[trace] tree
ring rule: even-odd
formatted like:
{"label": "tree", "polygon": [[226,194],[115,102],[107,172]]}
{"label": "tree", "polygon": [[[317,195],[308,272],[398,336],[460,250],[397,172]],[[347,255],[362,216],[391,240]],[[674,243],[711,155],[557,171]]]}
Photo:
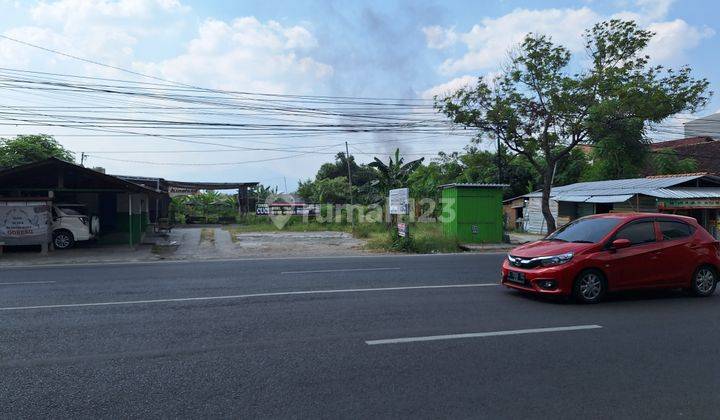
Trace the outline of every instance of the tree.
{"label": "tree", "polygon": [[[359,204],[368,204],[372,202],[373,196],[373,192],[370,184],[375,178],[375,171],[366,164],[359,165],[355,162],[355,158],[351,155],[349,159],[354,195],[354,201]],[[301,196],[306,197],[302,191],[311,191],[306,188],[311,187],[316,182],[323,180],[341,177],[347,178],[348,170],[348,161],[344,152],[336,153],[335,162],[324,163],[317,172],[314,182],[310,180],[300,183],[298,192]]]}
{"label": "tree", "polygon": [[12,139],[0,138],[0,168],[8,168],[38,161],[53,157],[70,162],[74,162],[74,154],[70,151],[66,149],[51,136],[43,134],[37,135],[19,135]]}
{"label": "tree", "polygon": [[[339,177],[318,179],[314,181],[310,180],[300,182],[297,191],[299,195],[308,202],[322,204],[343,204],[349,202],[348,182],[346,177]],[[357,192],[357,187],[353,185],[353,193]]]}
{"label": "tree", "polygon": [[424,157],[404,164],[404,158],[400,157],[399,147],[395,152],[395,161],[391,155],[388,164],[386,164],[376,157],[368,166],[372,167],[375,170],[376,178],[375,186],[376,185],[382,197],[386,197],[390,189],[407,187],[410,174],[422,164]]}
{"label": "tree", "polygon": [[593,149],[591,153],[594,163],[587,180],[598,180],[632,178],[640,176],[646,166],[649,142],[644,133],[644,123],[635,119],[630,120],[615,121],[608,124],[604,127],[598,127],[598,133],[594,133],[595,137]]}
{"label": "tree", "polygon": [[680,158],[675,150],[669,149],[660,149],[653,154],[650,160],[651,172],[656,175],[663,175],[687,173],[692,173],[697,171],[698,165],[696,161],[692,158]]}
{"label": "tree", "polygon": [[[436,107],[458,125],[478,130],[477,142],[485,139],[498,140],[510,150],[525,157],[541,176],[542,210],[549,231],[555,230],[556,224],[549,207],[550,192],[555,164],[568,156],[578,144],[597,142],[606,135],[607,129],[618,122],[645,127],[646,123],[657,123],[674,114],[685,111],[693,112],[706,104],[709,96],[707,79],[693,79],[690,68],[684,66],[677,71],[649,65],[649,57],[642,53],[654,33],[639,28],[634,21],[611,20],[597,24],[585,32],[587,58],[583,57],[571,64],[571,53],[566,47],[554,44],[548,36],[529,33],[516,50],[510,54],[509,65],[489,83],[482,76],[474,88],[464,88],[447,97],[436,99]],[[585,68],[581,71],[573,70],[584,63]]]}
{"label": "tree", "polygon": [[440,151],[438,158],[430,162],[426,165],[419,165],[408,177],[407,185],[410,189],[410,192],[414,199],[432,198],[438,203],[440,198],[440,192],[438,188],[441,185],[456,182],[463,174],[463,167],[459,160],[458,152],[448,155]]}
{"label": "tree", "polygon": [[254,188],[258,203],[265,203],[265,202],[269,196],[278,194],[278,187],[273,187],[266,186],[259,184]]}
{"label": "tree", "polygon": [[[322,164],[316,175],[316,180],[337,178],[338,177],[347,176],[347,170],[348,160],[346,157],[344,152],[339,152],[335,157],[335,162]],[[360,186],[370,182],[374,179],[374,171],[365,164],[358,165],[355,161],[355,157],[351,155],[349,158],[349,162],[353,181],[353,185]]]}
{"label": "tree", "polygon": [[554,184],[557,185],[566,185],[580,182],[583,178],[584,174],[590,170],[590,165],[588,158],[582,150],[575,148],[564,159],[557,161],[557,167],[555,171]]}

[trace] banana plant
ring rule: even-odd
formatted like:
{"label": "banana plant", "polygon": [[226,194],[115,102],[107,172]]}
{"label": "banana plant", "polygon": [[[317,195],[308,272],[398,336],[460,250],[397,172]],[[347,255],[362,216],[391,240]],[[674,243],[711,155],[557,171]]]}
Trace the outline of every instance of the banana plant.
{"label": "banana plant", "polygon": [[405,163],[398,148],[395,152],[394,157],[390,156],[387,164],[375,157],[373,162],[369,163],[370,167],[374,168],[376,175],[376,179],[371,183],[379,190],[381,198],[387,196],[390,189],[407,187],[409,175],[418,168],[425,159],[422,158]]}

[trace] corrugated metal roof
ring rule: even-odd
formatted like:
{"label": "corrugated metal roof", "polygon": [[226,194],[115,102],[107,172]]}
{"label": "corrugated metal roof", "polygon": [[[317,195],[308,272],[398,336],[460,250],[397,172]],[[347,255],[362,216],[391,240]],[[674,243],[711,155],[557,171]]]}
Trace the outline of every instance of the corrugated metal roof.
{"label": "corrugated metal roof", "polygon": [[632,193],[631,194],[623,195],[601,196],[593,196],[589,198],[586,202],[591,203],[621,203],[626,201],[633,197]]}
{"label": "corrugated metal roof", "polygon": [[477,188],[475,187],[482,188],[502,188],[509,187],[509,184],[485,183],[453,183],[449,184],[444,184],[437,187],[441,189],[444,188]]}
{"label": "corrugated metal roof", "polygon": [[[565,196],[619,196],[639,194],[662,198],[676,198],[672,191],[683,191],[687,194],[696,194],[689,197],[683,197],[682,192],[678,198],[695,198],[706,197],[702,194],[715,194],[720,188],[705,187],[697,188],[676,188],[670,189],[671,187],[701,178],[706,178],[720,183],[720,177],[698,174],[691,175],[625,179],[576,183],[552,188],[551,195],[553,199]],[[540,190],[526,195],[526,197],[538,197],[542,195]],[[716,197],[711,195],[709,197]]]}
{"label": "corrugated metal roof", "polygon": [[680,188],[676,189],[661,189],[655,190],[656,193],[655,197],[662,198],[682,199],[697,198],[720,198],[720,188]]}
{"label": "corrugated metal roof", "polygon": [[592,196],[586,195],[568,195],[563,194],[553,197],[553,199],[557,201],[570,202],[584,202],[590,198]]}

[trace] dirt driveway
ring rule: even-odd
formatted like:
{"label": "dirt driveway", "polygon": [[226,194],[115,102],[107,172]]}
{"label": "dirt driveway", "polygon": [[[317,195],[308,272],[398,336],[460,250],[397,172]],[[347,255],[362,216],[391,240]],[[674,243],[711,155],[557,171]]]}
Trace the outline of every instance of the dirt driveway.
{"label": "dirt driveway", "polygon": [[233,234],[220,227],[206,227],[202,228],[190,227],[173,230],[173,236],[179,244],[178,249],[168,258],[189,259],[260,257],[295,256],[319,256],[358,255],[368,253],[363,250],[364,241],[353,237],[349,233],[328,231],[314,232],[253,232]]}

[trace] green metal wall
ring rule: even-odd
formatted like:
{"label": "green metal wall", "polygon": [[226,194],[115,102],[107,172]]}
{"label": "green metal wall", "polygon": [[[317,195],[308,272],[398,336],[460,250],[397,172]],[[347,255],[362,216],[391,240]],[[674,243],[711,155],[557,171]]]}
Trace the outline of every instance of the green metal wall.
{"label": "green metal wall", "polygon": [[[446,237],[457,237],[458,232],[457,229],[457,188],[446,188],[442,190],[442,204],[443,208],[442,215],[443,232]],[[454,215],[454,217],[450,216]]]}
{"label": "green metal wall", "polygon": [[471,243],[485,243],[502,242],[503,236],[502,189],[498,188],[470,187],[452,187],[443,189],[442,193],[443,201],[443,216],[455,214],[456,218],[444,217],[443,224],[443,231],[446,236],[456,236],[460,242]]}
{"label": "green metal wall", "polygon": [[[120,234],[117,241],[119,243],[130,243],[130,238],[128,234],[130,227],[130,216],[127,212],[116,214],[116,231]],[[132,214],[132,244],[135,245],[140,243],[141,237],[141,233],[143,232],[142,223],[142,214]]]}

